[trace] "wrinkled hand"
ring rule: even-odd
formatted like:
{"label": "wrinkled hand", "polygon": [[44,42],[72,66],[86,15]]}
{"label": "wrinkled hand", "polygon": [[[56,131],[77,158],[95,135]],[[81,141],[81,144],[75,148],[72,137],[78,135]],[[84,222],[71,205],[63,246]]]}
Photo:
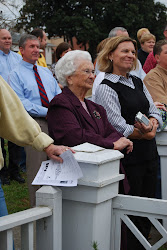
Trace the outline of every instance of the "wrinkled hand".
{"label": "wrinkled hand", "polygon": [[167,111],[167,110],[164,104],[163,104],[159,102],[154,102],[155,106],[160,109],[163,109],[165,111]]}
{"label": "wrinkled hand", "polygon": [[120,139],[113,143],[114,145],[114,149],[116,150],[120,150],[120,151],[124,149],[125,148],[127,148],[127,155],[130,151],[131,153],[133,149],[133,142],[128,139],[125,137],[121,137]]}
{"label": "wrinkled hand", "polygon": [[59,155],[66,151],[67,150],[71,150],[72,153],[75,153],[75,151],[70,148],[66,146],[59,146],[51,144],[46,148],[44,150],[48,156],[48,157],[61,163],[63,162],[63,160]]}

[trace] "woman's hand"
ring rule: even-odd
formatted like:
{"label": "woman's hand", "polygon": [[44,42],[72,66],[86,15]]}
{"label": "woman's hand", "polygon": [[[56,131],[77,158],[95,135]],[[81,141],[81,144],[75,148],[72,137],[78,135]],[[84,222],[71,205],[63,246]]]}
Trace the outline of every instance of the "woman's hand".
{"label": "woman's hand", "polygon": [[167,110],[164,104],[163,104],[159,102],[154,102],[154,103],[156,107],[165,111],[167,111]]}
{"label": "woman's hand", "polygon": [[154,118],[150,118],[150,121],[153,127],[151,132],[145,133],[147,134],[142,135],[142,138],[141,139],[151,140],[152,139],[155,137],[158,126],[159,125],[157,120]]}
{"label": "woman's hand", "polygon": [[120,150],[120,151],[124,149],[125,148],[127,148],[127,155],[130,151],[131,153],[133,149],[133,142],[128,139],[125,137],[121,137],[120,139],[113,143],[114,145],[114,149],[116,150]]}
{"label": "woman's hand", "polygon": [[145,125],[145,124],[141,122],[135,121],[134,127],[136,128],[143,134],[151,132],[153,128],[152,122],[150,120],[148,125]]}

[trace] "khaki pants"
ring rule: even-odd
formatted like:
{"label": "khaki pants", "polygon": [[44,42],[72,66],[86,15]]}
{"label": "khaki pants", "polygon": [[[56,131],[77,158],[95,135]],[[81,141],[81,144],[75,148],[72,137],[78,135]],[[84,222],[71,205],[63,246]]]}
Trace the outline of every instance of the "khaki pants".
{"label": "khaki pants", "polygon": [[[41,187],[32,185],[31,184],[35,177],[39,169],[42,162],[43,161],[47,160],[47,156],[45,152],[40,152],[36,150],[29,146],[27,146],[26,148],[25,146],[26,156],[26,162],[27,176],[28,188],[29,192],[29,196],[31,207],[34,207],[35,205],[35,192]],[[47,121],[46,122],[45,118],[34,118],[34,120],[38,123],[41,128],[42,132],[44,132],[47,134],[48,134],[48,130]]]}

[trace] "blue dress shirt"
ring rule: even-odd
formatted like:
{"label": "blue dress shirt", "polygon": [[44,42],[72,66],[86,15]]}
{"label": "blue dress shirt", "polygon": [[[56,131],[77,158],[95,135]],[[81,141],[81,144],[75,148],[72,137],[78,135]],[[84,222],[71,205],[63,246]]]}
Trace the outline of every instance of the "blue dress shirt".
{"label": "blue dress shirt", "polygon": [[[33,117],[46,117],[48,109],[48,108],[42,106],[40,95],[33,68],[33,64],[31,64],[22,60],[16,68],[10,73],[9,78],[9,83],[12,88],[16,93],[20,99],[28,113]],[[48,68],[43,67],[36,64],[37,65],[37,69],[40,76],[46,92],[49,100],[50,102],[57,94],[61,93],[61,89],[59,87],[57,82]]]}
{"label": "blue dress shirt", "polygon": [[1,49],[0,51],[0,75],[5,79],[3,80],[8,81],[8,77],[10,72],[17,66],[22,59],[21,55],[19,55],[19,54],[12,51],[8,51],[10,52],[7,54],[5,54]]}

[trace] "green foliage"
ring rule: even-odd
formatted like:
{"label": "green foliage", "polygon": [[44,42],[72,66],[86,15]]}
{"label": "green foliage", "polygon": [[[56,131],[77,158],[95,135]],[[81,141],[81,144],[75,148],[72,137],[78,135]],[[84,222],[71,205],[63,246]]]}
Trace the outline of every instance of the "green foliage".
{"label": "green foliage", "polygon": [[98,245],[97,241],[94,241],[92,245],[92,246],[94,250],[98,250]]}
{"label": "green foliage", "polygon": [[145,27],[149,28],[152,33],[157,36],[157,40],[163,38],[163,27],[167,19],[167,9],[164,4],[156,3],[152,0],[109,0],[98,1],[92,0],[77,1],[75,0],[58,0],[54,1],[50,0],[26,0],[26,3],[20,11],[21,16],[17,24],[17,29],[23,28],[28,31],[36,27],[46,27],[46,30],[50,36],[57,35],[64,36],[66,40],[72,41],[72,37],[74,36],[78,39],[78,43],[82,42],[84,46],[88,42],[89,42],[91,54],[95,54],[97,44],[103,39],[107,37],[110,30],[116,26],[122,26],[127,29],[131,37],[136,38],[136,33],[139,28]]}

